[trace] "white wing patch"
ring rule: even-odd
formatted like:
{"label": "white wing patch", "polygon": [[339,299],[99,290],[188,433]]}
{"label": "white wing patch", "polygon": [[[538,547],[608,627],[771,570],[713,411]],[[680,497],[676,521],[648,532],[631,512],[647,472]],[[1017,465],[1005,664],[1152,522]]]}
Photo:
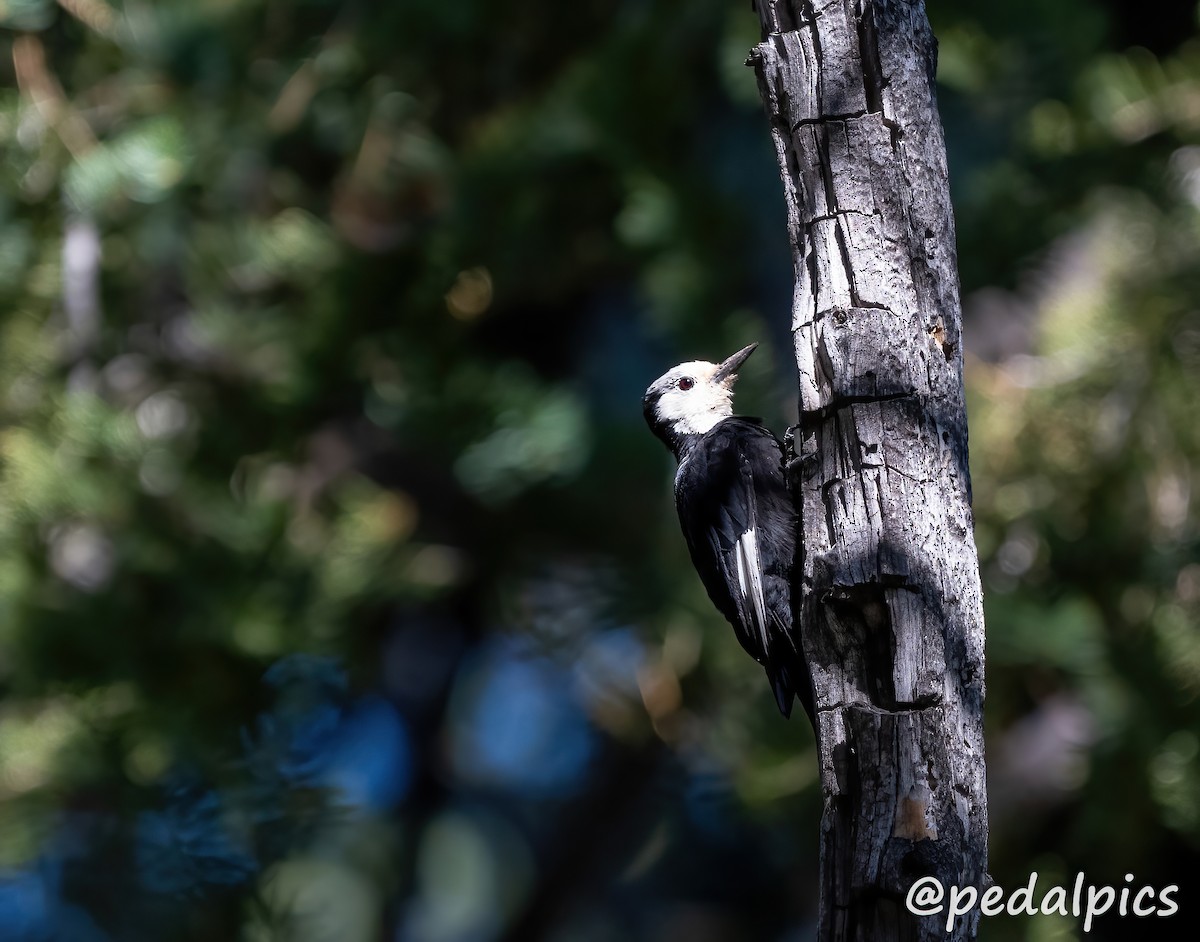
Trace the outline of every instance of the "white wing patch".
{"label": "white wing patch", "polygon": [[767,630],[767,621],[762,584],[762,572],[755,528],[750,528],[738,538],[734,548],[739,585],[745,609],[750,613],[762,642],[762,648],[764,657],[768,651]]}

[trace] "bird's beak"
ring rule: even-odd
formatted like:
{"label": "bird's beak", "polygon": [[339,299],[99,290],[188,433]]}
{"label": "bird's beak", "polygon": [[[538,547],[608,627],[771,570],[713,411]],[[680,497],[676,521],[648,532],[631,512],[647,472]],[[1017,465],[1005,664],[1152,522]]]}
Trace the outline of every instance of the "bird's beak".
{"label": "bird's beak", "polygon": [[713,376],[713,381],[720,382],[731,381],[736,378],[737,372],[742,365],[757,348],[758,343],[752,343],[731,356],[721,363]]}

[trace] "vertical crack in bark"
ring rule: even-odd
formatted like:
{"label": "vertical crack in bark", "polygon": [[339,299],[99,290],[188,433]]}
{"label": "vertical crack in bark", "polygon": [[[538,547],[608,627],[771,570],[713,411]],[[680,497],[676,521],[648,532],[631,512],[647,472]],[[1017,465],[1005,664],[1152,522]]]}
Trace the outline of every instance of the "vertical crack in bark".
{"label": "vertical crack in bark", "polygon": [[838,209],[838,203],[832,168],[831,146],[828,121],[821,121],[814,129],[818,145],[818,154],[819,168],[824,186],[826,209],[825,217],[835,220]]}
{"label": "vertical crack in bark", "polygon": [[799,21],[796,27],[798,31],[801,27],[809,31],[813,48],[814,62],[811,67],[815,73],[815,97],[819,107],[825,104],[824,74],[825,60],[822,50],[820,32],[817,24],[817,15],[813,0],[800,0]]}
{"label": "vertical crack in bark", "polygon": [[[807,202],[807,196],[798,160],[797,150],[785,143],[782,151],[786,159],[786,166],[791,185],[789,196],[794,211],[798,214],[800,206]],[[804,225],[802,219],[798,218],[798,227],[792,238],[794,251],[803,251],[808,226]],[[788,136],[780,128],[779,133],[782,139],[786,142]]]}
{"label": "vertical crack in bark", "polygon": [[797,28],[796,19],[792,10],[792,0],[752,0],[752,8],[760,14],[760,18],[767,27],[767,32],[783,32],[793,30]]}
{"label": "vertical crack in bark", "polygon": [[844,229],[845,222],[839,218],[835,223],[835,237],[843,265],[846,272],[848,286],[852,304],[855,308],[880,307],[876,305],[865,305],[858,292],[856,275],[854,270],[852,257],[847,245]]}
{"label": "vertical crack in bark", "polygon": [[864,89],[869,112],[884,114],[883,92],[885,84],[881,69],[873,8],[868,3],[861,13],[857,23],[857,32],[859,44],[859,54],[863,69]]}

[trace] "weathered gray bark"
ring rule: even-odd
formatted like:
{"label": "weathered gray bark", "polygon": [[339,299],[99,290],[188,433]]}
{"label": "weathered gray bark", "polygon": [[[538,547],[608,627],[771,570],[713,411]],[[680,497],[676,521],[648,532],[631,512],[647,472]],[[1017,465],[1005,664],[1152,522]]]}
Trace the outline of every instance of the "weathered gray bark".
{"label": "weathered gray bark", "polygon": [[949,885],[981,886],[985,878],[987,833],[983,754],[983,617],[970,502],[955,245],[943,140],[934,94],[935,44],[920,0],[757,0],[765,38],[752,52],[783,178],[795,268],[793,332],[801,392],[792,468],[802,530],[794,599],[814,680],[823,794],[821,940],[967,939],[976,933],[977,915],[961,918],[951,934],[945,931],[945,916],[916,918],[905,908],[905,895],[916,879],[929,874]]}

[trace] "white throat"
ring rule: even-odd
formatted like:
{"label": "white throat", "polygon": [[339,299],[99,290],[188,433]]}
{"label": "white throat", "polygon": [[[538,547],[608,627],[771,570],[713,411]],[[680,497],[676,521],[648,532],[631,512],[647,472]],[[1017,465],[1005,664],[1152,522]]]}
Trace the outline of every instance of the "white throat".
{"label": "white throat", "polygon": [[683,434],[704,434],[711,430],[716,424],[732,415],[732,408],[730,407],[722,411],[708,410],[684,413],[675,420],[674,425],[677,431]]}

